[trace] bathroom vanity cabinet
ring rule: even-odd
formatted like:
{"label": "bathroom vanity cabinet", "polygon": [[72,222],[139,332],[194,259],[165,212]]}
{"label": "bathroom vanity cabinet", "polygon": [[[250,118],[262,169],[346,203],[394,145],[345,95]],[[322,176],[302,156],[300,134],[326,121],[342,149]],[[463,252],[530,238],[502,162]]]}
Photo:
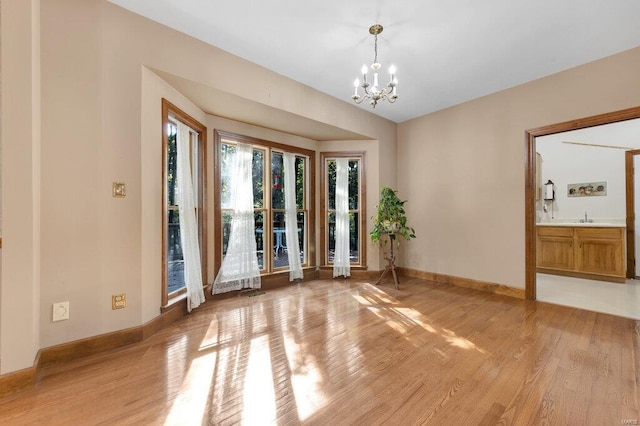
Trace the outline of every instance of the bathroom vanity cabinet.
{"label": "bathroom vanity cabinet", "polygon": [[625,283],[625,253],[624,226],[600,226],[589,224],[580,226],[537,225],[536,255],[538,272]]}

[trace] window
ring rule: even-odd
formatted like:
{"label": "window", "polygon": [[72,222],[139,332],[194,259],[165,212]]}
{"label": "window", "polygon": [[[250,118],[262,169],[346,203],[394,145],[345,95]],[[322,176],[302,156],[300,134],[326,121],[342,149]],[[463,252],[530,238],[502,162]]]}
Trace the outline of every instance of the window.
{"label": "window", "polygon": [[365,234],[366,226],[364,170],[364,152],[332,152],[330,153],[321,153],[321,249],[322,255],[321,259],[322,265],[328,266],[333,264],[333,259],[335,251],[335,198],[336,176],[336,158],[349,158],[349,189],[350,247],[350,259],[353,266],[366,266]]}
{"label": "window", "polygon": [[284,220],[285,212],[283,155],[286,151],[295,155],[297,218],[300,254],[302,266],[314,266],[313,219],[312,199],[313,201],[314,152],[300,148],[215,130],[216,150],[217,181],[220,189],[215,192],[215,209],[220,212],[216,217],[216,272],[220,269],[223,257],[226,253],[233,214],[230,201],[231,167],[236,150],[237,141],[253,145],[253,167],[252,165],[255,228],[259,267],[262,275],[287,270],[289,264]]}
{"label": "window", "polygon": [[204,180],[206,176],[205,162],[206,128],[198,122],[163,98],[162,103],[163,127],[163,249],[162,259],[163,267],[162,292],[162,305],[166,306],[170,300],[185,293],[184,274],[184,263],[180,233],[180,220],[176,194],[177,152],[177,121],[191,127],[190,140],[191,168],[194,192],[194,200],[198,225],[198,235],[202,266],[203,286],[206,281],[206,247],[205,192]]}

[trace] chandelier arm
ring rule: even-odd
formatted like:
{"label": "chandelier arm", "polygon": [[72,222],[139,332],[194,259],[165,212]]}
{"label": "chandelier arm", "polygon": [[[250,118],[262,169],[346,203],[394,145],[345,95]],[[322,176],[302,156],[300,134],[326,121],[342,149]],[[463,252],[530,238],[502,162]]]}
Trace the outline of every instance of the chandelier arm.
{"label": "chandelier arm", "polygon": [[358,96],[354,95],[353,97],[352,95],[352,100],[357,104],[361,104],[364,100],[368,98],[367,96],[363,97]]}

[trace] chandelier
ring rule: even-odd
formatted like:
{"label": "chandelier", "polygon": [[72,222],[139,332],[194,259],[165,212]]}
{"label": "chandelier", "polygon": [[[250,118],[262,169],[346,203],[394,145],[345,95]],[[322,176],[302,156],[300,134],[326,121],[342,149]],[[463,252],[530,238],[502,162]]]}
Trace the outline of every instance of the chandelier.
{"label": "chandelier", "polygon": [[[382,66],[377,60],[378,53],[377,48],[378,35],[383,31],[383,26],[379,24],[375,24],[369,28],[369,33],[374,36],[374,60],[370,67],[373,72],[373,85],[367,81],[367,77],[368,69],[366,65],[362,65],[362,84],[358,78],[354,82],[354,95],[351,97],[356,104],[361,104],[365,99],[370,99],[370,104],[374,109],[379,100],[386,100],[390,103],[394,103],[398,97],[396,92],[397,80],[395,76],[395,68],[392,64],[389,69],[390,79],[386,87],[380,87],[378,81],[378,71]],[[360,96],[358,87],[363,88],[364,95]]]}

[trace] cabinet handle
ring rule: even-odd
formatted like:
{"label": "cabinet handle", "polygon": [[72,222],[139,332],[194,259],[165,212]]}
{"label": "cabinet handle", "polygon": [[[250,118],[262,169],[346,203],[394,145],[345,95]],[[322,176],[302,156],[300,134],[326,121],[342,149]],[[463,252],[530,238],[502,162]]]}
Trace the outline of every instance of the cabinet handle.
{"label": "cabinet handle", "polygon": [[570,248],[572,248],[573,244],[572,240],[570,243]]}
{"label": "cabinet handle", "polygon": [[584,243],[580,242],[579,247],[580,248],[582,248],[583,244]]}

